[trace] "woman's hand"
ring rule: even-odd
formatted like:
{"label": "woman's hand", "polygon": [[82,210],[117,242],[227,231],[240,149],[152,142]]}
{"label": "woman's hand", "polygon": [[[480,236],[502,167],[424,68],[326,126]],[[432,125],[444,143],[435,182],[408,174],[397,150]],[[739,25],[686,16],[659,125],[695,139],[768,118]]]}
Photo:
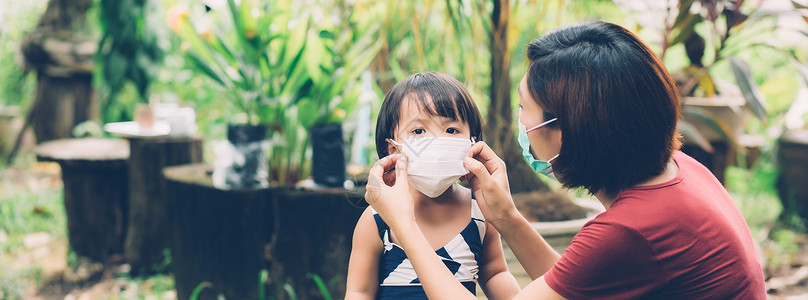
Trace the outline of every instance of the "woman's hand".
{"label": "woman's hand", "polygon": [[475,197],[480,205],[481,209],[487,220],[497,227],[505,221],[515,213],[518,214],[511,196],[505,163],[502,161],[488,145],[483,142],[478,142],[472,145],[469,157],[464,158],[464,166],[472,173],[465,176],[464,180],[470,182]]}
{"label": "woman's hand", "polygon": [[368,183],[366,187],[365,199],[391,227],[395,227],[411,225],[415,223],[414,208],[413,199],[409,189],[409,185],[407,179],[407,157],[401,154],[393,154],[385,157],[376,162],[369,172]]}

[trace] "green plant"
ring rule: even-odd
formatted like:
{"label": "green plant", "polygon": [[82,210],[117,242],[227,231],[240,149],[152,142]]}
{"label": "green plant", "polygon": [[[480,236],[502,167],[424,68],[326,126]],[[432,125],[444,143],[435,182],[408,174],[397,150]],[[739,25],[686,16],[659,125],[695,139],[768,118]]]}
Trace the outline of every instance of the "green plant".
{"label": "green plant", "polygon": [[295,183],[300,176],[300,165],[304,158],[305,142],[305,131],[300,128],[294,105],[301,88],[308,78],[306,74],[306,61],[303,56],[306,49],[306,35],[310,27],[309,16],[293,18],[289,1],[269,1],[260,5],[252,0],[244,0],[239,3],[229,0],[225,9],[200,15],[189,16],[189,11],[174,7],[170,21],[172,28],[181,39],[186,61],[192,70],[206,76],[223,88],[227,100],[242,113],[244,123],[261,124],[269,128],[269,136],[273,141],[270,157],[271,181],[283,184]]}
{"label": "green plant", "polygon": [[[702,124],[728,143],[738,153],[745,153],[745,148],[741,143],[738,133],[725,116],[720,116],[703,106],[722,105],[731,107],[736,114],[735,118],[741,118],[740,106],[748,107],[753,115],[765,123],[767,119],[766,103],[752,75],[749,65],[737,55],[754,47],[763,45],[761,31],[772,30],[776,23],[776,15],[759,9],[762,2],[757,1],[756,6],[747,9],[744,0],[680,0],[665,6],[663,27],[659,44],[659,56],[671,67],[670,60],[665,59],[675,50],[680,51],[684,48],[684,55],[688,61],[684,67],[672,73],[683,100],[683,120],[679,122],[679,129],[687,142],[694,144],[708,152],[713,152],[713,148],[705,134],[694,122]],[[725,63],[729,64],[735,83],[734,87],[725,87],[715,78],[715,67]],[[744,101],[737,102],[725,96],[743,96]]]}
{"label": "green plant", "polygon": [[27,31],[33,30],[39,17],[44,10],[48,1],[42,0],[34,1],[12,2],[5,1],[0,4],[0,22],[5,25],[0,28],[0,79],[4,84],[0,85],[0,111],[5,106],[22,106],[25,112],[36,90],[36,76],[32,72],[24,70],[16,61],[20,42]]}
{"label": "green plant", "polygon": [[306,35],[306,59],[308,79],[301,89],[300,99],[297,99],[301,124],[305,127],[315,124],[332,123],[341,123],[345,118],[348,112],[353,111],[361,91],[360,76],[370,65],[375,58],[382,45],[381,40],[375,38],[378,27],[366,28],[358,28],[354,26],[341,27],[334,24],[324,24],[316,28],[310,28]]}
{"label": "green plant", "polygon": [[311,273],[310,273],[306,276],[310,278],[315,282],[316,286],[317,284],[318,289],[322,295],[324,300],[331,300],[332,298],[330,293],[326,284],[319,275]]}
{"label": "green plant", "polygon": [[[226,11],[212,11],[203,15],[196,15],[191,19],[188,11],[178,8],[173,9],[171,24],[172,28],[182,40],[186,58],[192,69],[207,76],[225,89],[231,102],[246,115],[246,123],[267,123],[271,120],[259,120],[258,109],[265,109],[282,112],[291,105],[296,94],[305,81],[305,63],[302,59],[305,48],[305,37],[309,27],[308,16],[293,18],[290,5],[285,1],[270,1],[261,5],[252,0],[236,2],[232,0],[228,0]],[[297,25],[289,26],[290,21]]]}
{"label": "green plant", "polygon": [[[332,298],[327,286],[320,276],[316,274],[311,273],[306,275],[313,280],[317,286],[320,293],[323,297],[324,300],[331,300]],[[259,272],[258,281],[258,300],[266,300],[266,284],[269,274],[268,270],[263,269]],[[277,299],[280,295],[282,290],[290,300],[297,300],[298,298],[293,286],[287,283],[277,286],[276,295],[270,299]],[[198,299],[201,292],[208,288],[214,288],[213,284],[204,280],[196,286],[189,297],[190,300],[194,300]],[[223,295],[219,293],[218,298],[223,300],[227,298]]]}
{"label": "green plant", "polygon": [[100,74],[105,88],[106,96],[102,103],[102,118],[106,120],[116,120],[123,114],[130,113],[131,106],[117,101],[119,96],[126,84],[131,82],[135,86],[141,102],[148,101],[149,87],[161,68],[164,51],[160,45],[164,38],[164,28],[161,23],[154,20],[159,14],[159,5],[153,0],[101,0],[98,4],[100,8],[99,21],[103,33],[95,60],[100,66]]}

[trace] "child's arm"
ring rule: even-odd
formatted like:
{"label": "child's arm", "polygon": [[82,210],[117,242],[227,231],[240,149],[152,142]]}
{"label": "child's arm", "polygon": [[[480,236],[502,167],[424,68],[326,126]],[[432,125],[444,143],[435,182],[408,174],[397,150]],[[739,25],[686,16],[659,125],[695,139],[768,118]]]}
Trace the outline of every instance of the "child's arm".
{"label": "child's arm", "polygon": [[356,225],[353,237],[352,247],[348,269],[347,282],[345,300],[351,300],[374,299],[378,286],[378,272],[380,255],[383,249],[383,245],[379,237],[375,222],[369,206],[362,215]]}
{"label": "child's arm", "polygon": [[486,233],[483,242],[483,247],[482,260],[480,263],[480,275],[478,281],[486,295],[490,299],[511,299],[520,292],[520,288],[515,278],[509,271],[505,259],[499,233],[490,223],[486,222]]}

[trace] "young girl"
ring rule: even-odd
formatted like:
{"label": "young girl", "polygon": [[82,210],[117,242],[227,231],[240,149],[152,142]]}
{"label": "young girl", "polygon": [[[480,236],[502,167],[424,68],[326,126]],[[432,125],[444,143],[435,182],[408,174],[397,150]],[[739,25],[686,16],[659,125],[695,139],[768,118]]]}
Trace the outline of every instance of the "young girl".
{"label": "young girl", "polygon": [[[415,74],[396,84],[385,99],[381,107],[376,129],[377,152],[380,158],[393,154],[402,154],[407,157],[407,180],[414,203],[416,221],[435,252],[457,280],[474,294],[478,282],[489,299],[510,298],[519,292],[519,286],[506,266],[499,234],[484,218],[470,190],[457,184],[457,179],[469,172],[463,166],[462,160],[467,155],[473,141],[482,140],[482,126],[479,111],[466,90],[456,79],[441,73],[426,72]],[[412,266],[402,248],[397,245],[397,239],[382,218],[369,206],[356,224],[348,272],[346,299],[427,299],[426,295]],[[384,175],[385,184],[391,185],[395,179],[394,171]]]}

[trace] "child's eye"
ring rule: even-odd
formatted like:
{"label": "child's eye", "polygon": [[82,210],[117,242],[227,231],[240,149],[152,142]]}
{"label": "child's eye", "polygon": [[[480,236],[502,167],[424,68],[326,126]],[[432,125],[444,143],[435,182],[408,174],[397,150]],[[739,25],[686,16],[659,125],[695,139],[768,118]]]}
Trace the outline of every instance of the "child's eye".
{"label": "child's eye", "polygon": [[420,128],[418,128],[411,131],[411,132],[417,135],[424,134],[425,132],[425,130]]}
{"label": "child's eye", "polygon": [[451,134],[456,134],[460,132],[458,129],[454,128],[447,128],[445,132]]}

